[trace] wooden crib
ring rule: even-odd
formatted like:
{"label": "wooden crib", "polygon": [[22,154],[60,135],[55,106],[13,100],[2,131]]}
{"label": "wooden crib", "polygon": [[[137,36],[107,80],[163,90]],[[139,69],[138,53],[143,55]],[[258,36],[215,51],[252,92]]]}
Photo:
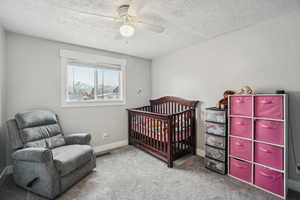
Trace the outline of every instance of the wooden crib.
{"label": "wooden crib", "polygon": [[196,150],[195,109],[198,101],[191,101],[176,97],[167,96],[154,100],[150,100],[150,106],[146,106],[133,109],[128,109],[128,132],[129,144],[137,147],[153,155],[166,162],[171,169],[173,166],[173,161],[189,153],[194,154]]}

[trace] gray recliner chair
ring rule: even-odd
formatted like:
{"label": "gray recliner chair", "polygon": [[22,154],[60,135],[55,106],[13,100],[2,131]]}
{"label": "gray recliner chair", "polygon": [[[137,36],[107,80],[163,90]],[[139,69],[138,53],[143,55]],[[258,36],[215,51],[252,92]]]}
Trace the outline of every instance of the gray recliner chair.
{"label": "gray recliner chair", "polygon": [[83,133],[77,134],[73,134],[65,136],[62,130],[57,117],[53,112],[42,110],[33,111],[15,114],[15,119],[7,121],[7,126],[13,151],[12,155],[14,171],[13,176],[16,184],[28,190],[48,198],[53,199],[84,177],[96,167],[96,159],[92,147],[89,145],[91,138],[90,134]]}

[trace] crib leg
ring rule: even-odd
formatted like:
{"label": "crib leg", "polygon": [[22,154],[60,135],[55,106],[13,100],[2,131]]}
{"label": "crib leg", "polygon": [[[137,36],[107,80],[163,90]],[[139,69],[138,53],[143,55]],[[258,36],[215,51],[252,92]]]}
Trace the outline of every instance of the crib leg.
{"label": "crib leg", "polygon": [[196,148],[194,147],[192,147],[192,155],[196,155]]}
{"label": "crib leg", "polygon": [[173,161],[169,160],[168,161],[168,168],[173,168]]}

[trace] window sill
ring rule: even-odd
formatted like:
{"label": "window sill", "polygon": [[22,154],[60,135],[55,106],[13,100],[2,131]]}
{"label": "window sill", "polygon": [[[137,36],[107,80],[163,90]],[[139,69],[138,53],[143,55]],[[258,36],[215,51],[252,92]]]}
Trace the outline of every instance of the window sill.
{"label": "window sill", "polygon": [[110,106],[122,106],[126,104],[127,103],[123,100],[124,101],[103,101],[105,102],[97,101],[81,102],[63,102],[61,106],[61,107],[65,108],[80,107],[87,107]]}

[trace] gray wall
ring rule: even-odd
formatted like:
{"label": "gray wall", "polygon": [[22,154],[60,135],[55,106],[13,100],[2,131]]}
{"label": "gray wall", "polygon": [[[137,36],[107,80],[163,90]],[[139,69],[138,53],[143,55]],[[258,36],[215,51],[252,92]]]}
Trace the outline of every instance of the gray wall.
{"label": "gray wall", "polygon": [[[296,146],[296,152],[300,163],[300,125],[299,121],[300,109],[300,12],[297,12],[267,21],[261,23],[233,33],[221,36],[212,40],[206,41],[165,56],[153,60],[152,71],[152,93],[153,97],[157,97],[165,95],[172,95],[201,100],[202,103],[199,116],[198,133],[198,147],[204,149],[203,113],[205,107],[214,106],[222,96],[223,92],[227,89],[238,89],[243,86],[248,85],[259,92],[273,92],[277,89],[284,89],[288,91],[290,95],[290,126],[293,133]],[[289,174],[292,179],[300,180],[300,175],[296,174],[295,163],[291,153],[289,154]]]}
{"label": "gray wall", "polygon": [[[151,61],[135,57],[104,51],[71,45],[42,39],[27,36],[10,32],[7,32],[7,60],[8,64],[7,75],[7,104],[6,102],[7,112],[6,119],[13,117],[17,112],[30,109],[41,108],[51,109],[59,115],[63,128],[66,133],[79,132],[92,132],[92,145],[96,147],[102,145],[120,141],[127,139],[127,115],[126,108],[139,106],[147,104],[151,94]],[[127,90],[126,105],[122,106],[102,106],[92,107],[62,108],[60,100],[61,88],[61,70],[59,53],[60,48],[118,58],[123,58],[127,60]],[[108,133],[109,137],[104,140],[103,133]],[[139,89],[143,91],[140,95],[136,94]]]}
{"label": "gray wall", "polygon": [[5,149],[6,151],[5,144],[6,144],[5,141],[6,140],[5,136],[5,132],[2,126],[3,124],[3,118],[5,114],[5,110],[4,101],[5,98],[4,93],[5,95],[4,88],[4,79],[5,65],[6,51],[5,46],[6,48],[5,32],[3,28],[0,23],[0,171],[1,173],[1,169],[5,166]]}

